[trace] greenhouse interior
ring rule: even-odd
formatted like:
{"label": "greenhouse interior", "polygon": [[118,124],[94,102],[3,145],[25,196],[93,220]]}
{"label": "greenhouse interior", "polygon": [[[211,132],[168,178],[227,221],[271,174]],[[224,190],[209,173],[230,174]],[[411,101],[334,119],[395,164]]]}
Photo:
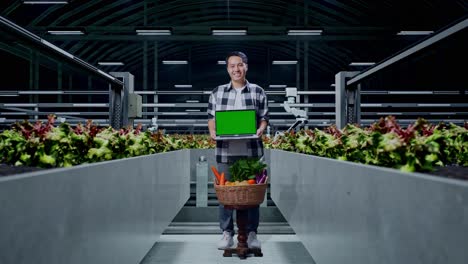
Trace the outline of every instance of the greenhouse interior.
{"label": "greenhouse interior", "polygon": [[359,0],[271,1],[243,0],[1,0],[0,5],[0,154],[0,264],[74,264],[291,263],[333,264],[344,263],[375,264],[468,264],[468,81],[464,63],[468,61],[468,2],[463,0],[365,1]]}

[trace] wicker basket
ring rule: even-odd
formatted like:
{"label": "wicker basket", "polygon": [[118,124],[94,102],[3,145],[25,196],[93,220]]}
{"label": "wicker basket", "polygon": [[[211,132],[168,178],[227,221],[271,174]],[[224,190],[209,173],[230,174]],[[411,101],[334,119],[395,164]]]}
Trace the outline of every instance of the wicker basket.
{"label": "wicker basket", "polygon": [[237,186],[214,185],[217,197],[220,204],[227,205],[258,205],[262,203],[264,199],[267,186],[266,182],[263,184],[241,185]]}

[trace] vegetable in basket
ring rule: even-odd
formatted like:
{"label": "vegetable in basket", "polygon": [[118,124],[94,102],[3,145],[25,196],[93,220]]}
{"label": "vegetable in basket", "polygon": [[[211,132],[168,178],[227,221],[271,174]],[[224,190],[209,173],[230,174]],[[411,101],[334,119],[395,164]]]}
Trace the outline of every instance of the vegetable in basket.
{"label": "vegetable in basket", "polygon": [[255,180],[256,183],[264,183],[261,181],[265,181],[266,177],[266,169],[267,165],[261,161],[257,159],[253,158],[246,158],[244,159],[240,159],[235,162],[229,169],[231,176],[231,181],[235,182],[236,181],[242,182],[251,179]]}

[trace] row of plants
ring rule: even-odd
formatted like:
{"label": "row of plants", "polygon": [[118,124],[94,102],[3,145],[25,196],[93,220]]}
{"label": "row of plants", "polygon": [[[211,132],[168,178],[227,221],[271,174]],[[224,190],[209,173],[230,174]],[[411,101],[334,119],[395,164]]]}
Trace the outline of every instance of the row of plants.
{"label": "row of plants", "polygon": [[0,135],[0,162],[17,165],[44,167],[67,167],[80,164],[145,155],[188,148],[213,148],[215,143],[210,141],[206,135],[165,135],[160,131],[153,133],[141,130],[141,124],[134,129],[130,128],[116,130],[111,127],[101,127],[89,121],[84,125],[79,124],[73,128],[66,122],[54,127],[55,116],[50,115],[47,123],[38,122],[34,125],[26,121],[13,125],[11,129],[3,131]]}
{"label": "row of plants", "polygon": [[284,150],[349,161],[386,167],[394,168],[409,172],[420,171],[431,171],[438,166],[455,165],[468,166],[468,122],[462,127],[451,123],[434,125],[421,118],[406,128],[401,127],[393,116],[389,116],[365,128],[350,124],[341,130],[331,126],[323,130],[316,129],[312,130],[302,130],[297,133],[286,133],[282,136],[273,140],[268,139],[263,142],[267,148]]}
{"label": "row of plants", "polygon": [[[413,124],[404,129],[399,125],[394,117],[389,116],[370,126],[364,128],[349,124],[341,130],[333,126],[324,129],[302,130],[297,133],[286,133],[274,138],[263,137],[265,147],[314,155],[337,159],[400,169],[404,171],[430,171],[435,167],[456,164],[468,167],[468,123],[464,127],[453,124],[443,124],[433,125],[420,118]],[[73,127],[66,123],[54,126],[55,116],[49,116],[48,122],[32,124],[28,122],[18,123],[0,134],[0,163],[42,167],[65,167],[75,165],[170,151],[189,148],[200,149],[215,148],[215,142],[206,135],[166,135],[159,131],[155,133],[142,130],[141,126],[117,130],[110,127],[101,127],[89,121],[84,125]]]}

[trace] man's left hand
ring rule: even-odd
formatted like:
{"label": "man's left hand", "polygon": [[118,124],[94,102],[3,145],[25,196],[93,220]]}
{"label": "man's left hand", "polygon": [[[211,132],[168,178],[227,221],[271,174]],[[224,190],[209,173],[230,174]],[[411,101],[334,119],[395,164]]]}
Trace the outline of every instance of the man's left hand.
{"label": "man's left hand", "polygon": [[260,129],[257,129],[256,135],[259,137],[261,137],[263,135],[264,129],[262,128],[258,128]]}

